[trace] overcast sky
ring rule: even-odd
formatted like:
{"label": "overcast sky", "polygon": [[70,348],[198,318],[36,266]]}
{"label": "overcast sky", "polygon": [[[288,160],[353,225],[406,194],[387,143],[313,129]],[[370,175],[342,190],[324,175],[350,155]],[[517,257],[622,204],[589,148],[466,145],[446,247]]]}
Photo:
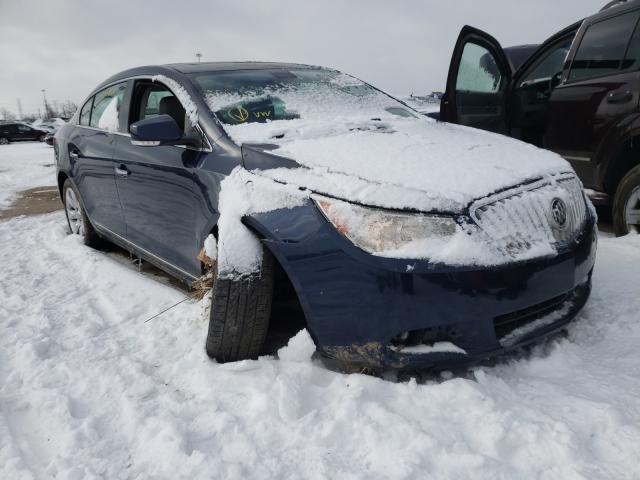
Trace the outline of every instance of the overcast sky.
{"label": "overcast sky", "polygon": [[100,82],[112,74],[129,67],[147,64],[195,61],[195,52],[203,53],[203,61],[234,60],[290,61],[330,66],[355,75],[391,93],[422,93],[443,89],[452,49],[460,28],[465,24],[473,25],[494,35],[504,46],[540,42],[560,29],[598,10],[606,0],[457,0],[453,1],[325,0],[255,0],[137,1],[133,0],[67,1],[0,0],[0,106],[17,112],[16,100],[20,97],[25,113],[42,106],[42,88],[50,100],[72,100],[78,103]]}

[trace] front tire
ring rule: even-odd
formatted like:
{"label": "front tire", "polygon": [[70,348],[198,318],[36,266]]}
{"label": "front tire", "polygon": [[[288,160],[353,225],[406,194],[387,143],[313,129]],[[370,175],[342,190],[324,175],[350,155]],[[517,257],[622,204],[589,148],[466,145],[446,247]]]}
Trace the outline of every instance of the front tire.
{"label": "front tire", "polygon": [[613,208],[613,220],[614,230],[617,236],[622,236],[634,231],[640,234],[640,164],[629,171],[622,179],[617,188],[614,199]]}
{"label": "front tire", "polygon": [[40,142],[44,142],[46,137],[46,135],[41,135],[38,137],[38,141]]}
{"label": "front tire", "polygon": [[4,137],[0,137],[0,145],[5,145],[9,144],[9,142],[8,138]]}
{"label": "front tire", "polygon": [[81,236],[85,245],[95,248],[99,246],[100,240],[89,220],[83,207],[79,194],[69,179],[64,182],[62,195],[68,227],[70,234],[75,234]]}
{"label": "front tire", "polygon": [[240,360],[257,358],[260,353],[265,341],[269,323],[273,293],[274,277],[274,258],[265,248],[260,272],[245,278],[232,279],[226,278],[219,278],[216,270],[212,296],[210,318],[206,346],[207,355],[221,363]]}

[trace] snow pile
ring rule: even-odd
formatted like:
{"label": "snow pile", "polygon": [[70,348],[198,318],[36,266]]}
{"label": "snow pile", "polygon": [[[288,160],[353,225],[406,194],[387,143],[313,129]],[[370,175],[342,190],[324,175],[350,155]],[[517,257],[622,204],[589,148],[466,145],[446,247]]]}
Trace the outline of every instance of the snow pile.
{"label": "snow pile", "polygon": [[176,81],[163,75],[156,75],[152,77],[152,81],[161,83],[168,87],[177,98],[185,109],[187,116],[192,124],[195,125],[198,123],[198,110],[190,95],[182,85]]}
{"label": "snow pile", "polygon": [[278,357],[281,361],[294,362],[306,362],[310,360],[316,349],[315,344],[306,329],[303,329],[290,339],[286,347],[281,348],[278,352]]}
{"label": "snow pile", "polygon": [[[601,239],[592,299],[569,331],[568,337],[536,348],[530,357],[513,358],[493,368],[477,368],[470,376],[441,381],[394,383],[362,375],[344,375],[327,371],[314,362],[290,362],[271,358],[220,365],[207,359],[204,349],[207,325],[198,314],[199,305],[188,301],[145,324],[148,318],[182,299],[185,293],[137,272],[134,266],[83,246],[78,239],[64,235],[64,213],[0,222],[0,389],[0,479],[62,478],[201,479],[331,478],[536,479],[639,479],[640,423],[639,287],[640,238]],[[303,334],[293,342],[293,351],[310,353],[310,345]]]}
{"label": "snow pile", "polygon": [[209,259],[213,260],[217,260],[217,242],[215,237],[210,233],[205,240],[204,245],[205,253]]}
{"label": "snow pile", "polygon": [[236,277],[259,271],[262,259],[262,245],[253,232],[242,224],[242,219],[245,215],[270,211],[276,209],[290,208],[303,204],[309,198],[309,193],[292,186],[279,184],[270,180],[254,175],[239,167],[222,181],[219,202],[220,217],[218,223],[219,241],[217,250],[218,268],[218,274],[222,277]]}
{"label": "snow pile", "polygon": [[17,142],[9,145],[0,145],[0,208],[8,207],[15,199],[18,192],[29,188],[56,185],[54,149],[44,143],[26,142]]}

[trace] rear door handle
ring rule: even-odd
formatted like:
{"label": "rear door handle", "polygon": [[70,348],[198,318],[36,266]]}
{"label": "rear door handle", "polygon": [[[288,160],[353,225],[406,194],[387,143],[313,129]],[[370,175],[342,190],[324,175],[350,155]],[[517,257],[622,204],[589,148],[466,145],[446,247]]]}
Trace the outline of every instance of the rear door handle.
{"label": "rear door handle", "polygon": [[130,172],[125,165],[121,165],[119,166],[114,168],[115,172],[115,174],[121,177],[126,177],[130,175]]}
{"label": "rear door handle", "polygon": [[607,97],[607,102],[609,103],[616,104],[630,102],[633,98],[633,94],[629,91],[624,92],[614,92],[610,93]]}

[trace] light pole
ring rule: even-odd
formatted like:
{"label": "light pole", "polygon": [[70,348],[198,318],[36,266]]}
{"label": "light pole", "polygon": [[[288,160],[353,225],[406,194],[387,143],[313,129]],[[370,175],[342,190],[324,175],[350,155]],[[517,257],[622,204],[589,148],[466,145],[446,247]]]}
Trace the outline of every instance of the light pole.
{"label": "light pole", "polygon": [[44,89],[42,89],[44,104],[44,113],[47,118],[50,117],[50,112],[47,101],[46,96],[46,90]]}
{"label": "light pole", "polygon": [[201,61],[202,53],[196,53],[195,56],[197,57],[198,61],[199,64]]}

